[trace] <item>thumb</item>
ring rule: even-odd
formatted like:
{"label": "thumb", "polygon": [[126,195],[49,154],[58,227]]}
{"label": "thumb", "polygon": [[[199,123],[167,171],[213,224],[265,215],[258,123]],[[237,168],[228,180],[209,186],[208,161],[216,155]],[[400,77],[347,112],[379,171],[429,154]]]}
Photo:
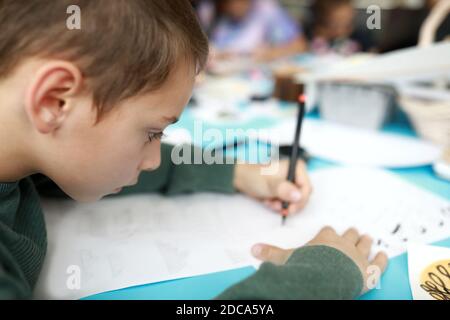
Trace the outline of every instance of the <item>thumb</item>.
{"label": "thumb", "polygon": [[281,265],[285,263],[291,255],[293,251],[292,249],[287,250],[274,246],[266,244],[255,244],[251,250],[253,256],[258,259],[264,262],[270,262],[277,265]]}

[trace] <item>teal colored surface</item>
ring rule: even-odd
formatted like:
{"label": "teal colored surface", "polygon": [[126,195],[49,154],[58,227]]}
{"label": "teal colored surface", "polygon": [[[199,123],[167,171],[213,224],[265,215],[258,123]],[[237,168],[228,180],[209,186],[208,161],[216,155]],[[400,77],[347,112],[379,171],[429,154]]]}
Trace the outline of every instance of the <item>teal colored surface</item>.
{"label": "teal colored surface", "polygon": [[184,300],[188,299],[197,300],[207,300],[215,297],[232,284],[240,281],[256,271],[252,266],[227,271],[214,273],[193,277],[184,278],[180,279],[155,283],[102,293],[85,298],[85,300],[179,300]]}
{"label": "teal colored surface", "polygon": [[[252,266],[238,269],[192,277],[122,289],[91,296],[85,299],[208,299],[213,298],[229,286],[240,281],[256,271]],[[407,272],[407,255],[403,254],[390,260],[387,270],[382,276],[380,289],[375,289],[362,296],[361,300],[382,299],[412,299]],[[413,168],[393,169],[388,170],[401,178],[446,199],[450,200],[450,182],[436,178],[431,166],[422,166]],[[383,131],[410,136],[416,135],[403,115],[397,115],[396,122],[385,125]],[[262,128],[274,125],[271,119],[254,119],[248,123],[233,126],[244,129],[249,128]],[[321,159],[313,158],[308,165],[309,171],[319,170],[325,168],[337,166],[335,163]],[[176,126],[185,128],[193,132],[193,119],[188,110],[182,117]],[[434,244],[450,248],[450,237]],[[243,152],[242,147],[237,150],[236,157],[242,157]],[[316,112],[306,116],[310,118],[320,118]],[[225,131],[226,127],[218,128]]]}

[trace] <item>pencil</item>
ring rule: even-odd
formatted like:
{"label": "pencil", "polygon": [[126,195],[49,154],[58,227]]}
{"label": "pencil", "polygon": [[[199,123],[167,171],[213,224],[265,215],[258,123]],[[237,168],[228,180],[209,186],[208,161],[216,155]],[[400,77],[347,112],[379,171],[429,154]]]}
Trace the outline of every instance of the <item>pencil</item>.
{"label": "pencil", "polygon": [[[290,158],[288,171],[287,180],[295,184],[295,180],[296,166],[298,160],[298,156],[300,147],[300,137],[303,119],[304,117],[306,96],[302,94],[299,96],[298,103],[298,114],[295,135],[292,147]],[[284,225],[286,221],[287,214],[288,214],[287,210],[290,204],[286,201],[282,201],[282,225]]]}

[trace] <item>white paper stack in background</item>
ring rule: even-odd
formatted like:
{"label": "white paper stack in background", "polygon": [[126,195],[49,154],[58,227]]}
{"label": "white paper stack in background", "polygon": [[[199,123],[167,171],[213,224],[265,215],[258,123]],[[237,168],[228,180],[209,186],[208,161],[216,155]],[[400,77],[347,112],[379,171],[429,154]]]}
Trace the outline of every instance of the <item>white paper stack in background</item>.
{"label": "white paper stack in background", "polygon": [[[145,195],[106,199],[93,204],[79,204],[69,201],[48,201],[44,203],[48,228],[49,245],[46,263],[36,290],[36,298],[78,298],[92,294],[125,287],[230,269],[258,263],[250,256],[250,247],[257,242],[267,242],[284,247],[295,247],[305,244],[325,225],[332,225],[339,233],[352,226],[357,227],[360,231],[370,233],[375,240],[375,250],[385,250],[391,257],[404,251],[409,242],[428,243],[450,236],[450,202],[420,189],[384,171],[373,169],[337,168],[312,172],[311,177],[315,190],[306,210],[302,213],[288,218],[286,226],[282,227],[280,216],[264,208],[260,203],[240,195],[199,194],[168,197],[157,195]],[[65,284],[69,276],[66,272],[70,265],[80,266],[81,274],[81,290],[69,290]]]}
{"label": "white paper stack in background", "polygon": [[[441,156],[442,148],[424,140],[371,130],[362,129],[321,120],[304,119],[300,144],[313,156],[343,164],[365,166],[394,168],[426,165],[434,162]],[[276,144],[283,145],[291,145],[295,130],[296,120],[292,119],[268,130],[257,137],[261,140],[272,141]]]}

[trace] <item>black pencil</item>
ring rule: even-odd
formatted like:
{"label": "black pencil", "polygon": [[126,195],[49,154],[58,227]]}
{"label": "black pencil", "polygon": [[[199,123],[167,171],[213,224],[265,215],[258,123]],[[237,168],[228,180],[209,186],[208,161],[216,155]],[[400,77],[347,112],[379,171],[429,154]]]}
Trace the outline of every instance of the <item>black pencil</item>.
{"label": "black pencil", "polygon": [[[306,99],[305,95],[300,95],[298,101],[298,114],[295,135],[292,147],[290,158],[287,180],[291,182],[295,183],[296,166],[298,159],[298,155],[300,147],[300,137],[301,129],[305,111],[305,103]],[[285,211],[289,208],[289,203],[283,200],[282,205],[282,225],[284,225],[286,220],[287,212]]]}

